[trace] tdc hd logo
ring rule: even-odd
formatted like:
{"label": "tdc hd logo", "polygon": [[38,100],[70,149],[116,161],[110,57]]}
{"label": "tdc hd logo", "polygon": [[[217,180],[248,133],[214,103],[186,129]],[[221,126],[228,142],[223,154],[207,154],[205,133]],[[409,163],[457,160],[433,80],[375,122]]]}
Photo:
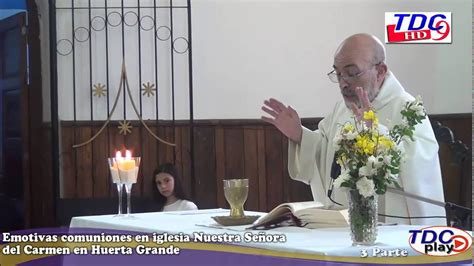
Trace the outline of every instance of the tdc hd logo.
{"label": "tdc hd logo", "polygon": [[417,230],[409,230],[410,235],[409,242],[413,249],[423,254],[434,256],[449,256],[456,255],[470,249],[472,242],[472,236],[465,231],[453,227],[437,226],[428,227]]}
{"label": "tdc hd logo", "polygon": [[385,12],[385,43],[451,43],[451,34],[452,30],[451,23],[451,12]]}

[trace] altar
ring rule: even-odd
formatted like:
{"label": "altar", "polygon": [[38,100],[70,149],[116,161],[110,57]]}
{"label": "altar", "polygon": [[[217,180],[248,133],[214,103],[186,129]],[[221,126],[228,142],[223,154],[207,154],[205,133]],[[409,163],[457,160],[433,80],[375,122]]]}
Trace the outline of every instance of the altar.
{"label": "altar", "polygon": [[[472,251],[454,256],[446,257],[438,257],[422,255],[410,247],[408,230],[421,228],[421,226],[388,224],[378,227],[378,237],[375,246],[353,247],[348,228],[336,228],[310,229],[292,226],[280,227],[269,230],[245,230],[248,225],[223,227],[217,223],[210,217],[228,214],[229,210],[223,209],[210,209],[194,211],[142,213],[136,214],[129,218],[110,215],[75,217],[71,220],[70,230],[91,229],[114,230],[139,233],[154,236],[156,246],[156,238],[164,235],[187,236],[189,241],[177,241],[173,239],[172,244],[180,248],[180,253],[172,256],[164,255],[154,258],[154,262],[161,261],[171,263],[186,263],[190,259],[194,264],[221,265],[232,265],[238,263],[230,258],[247,261],[252,264],[277,265],[302,264],[348,265],[346,263],[365,264],[379,263],[384,264],[426,264],[441,263],[445,265],[471,265]],[[149,259],[149,256],[134,254],[132,257],[140,261]],[[260,212],[246,212],[247,215],[260,215],[265,214]],[[162,239],[162,243],[166,244],[166,239]]]}

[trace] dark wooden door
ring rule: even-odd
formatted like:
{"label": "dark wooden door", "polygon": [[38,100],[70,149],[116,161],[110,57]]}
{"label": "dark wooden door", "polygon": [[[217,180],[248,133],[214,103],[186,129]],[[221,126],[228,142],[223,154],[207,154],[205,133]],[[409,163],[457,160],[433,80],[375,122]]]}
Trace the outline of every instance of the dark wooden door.
{"label": "dark wooden door", "polygon": [[0,163],[0,231],[12,230],[22,228],[23,224],[23,178],[26,171],[26,166],[28,158],[27,146],[25,142],[28,138],[28,125],[26,117],[28,108],[27,83],[27,63],[26,59],[27,53],[25,18],[25,13],[19,13],[0,21],[0,113],[1,111],[0,119],[1,129],[0,136],[1,140],[0,147],[1,152]]}

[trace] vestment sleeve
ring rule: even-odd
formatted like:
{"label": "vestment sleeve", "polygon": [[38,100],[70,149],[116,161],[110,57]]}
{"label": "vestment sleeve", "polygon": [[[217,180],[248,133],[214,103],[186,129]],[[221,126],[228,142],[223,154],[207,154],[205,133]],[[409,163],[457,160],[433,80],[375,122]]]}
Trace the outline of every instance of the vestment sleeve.
{"label": "vestment sleeve", "polygon": [[328,140],[328,136],[327,131],[329,122],[329,118],[324,118],[319,124],[317,130],[313,131],[303,127],[302,139],[300,145],[290,140],[288,150],[288,169],[290,177],[295,180],[301,181],[307,184],[311,185],[314,200],[324,203],[326,200],[326,189],[324,185],[323,178],[325,178],[324,170],[323,169],[327,159],[327,149],[328,145],[332,145],[332,140]]}

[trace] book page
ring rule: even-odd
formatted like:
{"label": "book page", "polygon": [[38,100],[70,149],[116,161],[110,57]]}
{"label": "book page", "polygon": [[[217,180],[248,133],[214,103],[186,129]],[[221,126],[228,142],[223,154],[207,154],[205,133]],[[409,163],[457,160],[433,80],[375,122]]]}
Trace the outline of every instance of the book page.
{"label": "book page", "polygon": [[[324,227],[324,225],[333,226],[349,226],[349,217],[347,209],[334,210],[311,208],[313,209],[305,209],[300,211],[297,216],[303,223],[307,223],[308,225],[313,224],[319,228],[320,227]],[[315,228],[317,227],[312,227],[304,226],[310,228]],[[322,225],[318,227],[317,225]]]}
{"label": "book page", "polygon": [[304,202],[284,203],[279,205],[272,210],[267,214],[258,219],[252,226],[257,226],[268,223],[272,221],[281,221],[283,218],[291,213],[296,216],[295,213],[300,212],[303,210],[310,208],[322,208],[323,204],[313,201]]}
{"label": "book page", "polygon": [[325,206],[321,203],[316,201],[308,201],[304,202],[300,202],[286,203],[279,206],[285,205],[289,205],[287,206],[291,209],[292,213],[298,216],[297,213],[307,209],[319,208],[323,208]]}

